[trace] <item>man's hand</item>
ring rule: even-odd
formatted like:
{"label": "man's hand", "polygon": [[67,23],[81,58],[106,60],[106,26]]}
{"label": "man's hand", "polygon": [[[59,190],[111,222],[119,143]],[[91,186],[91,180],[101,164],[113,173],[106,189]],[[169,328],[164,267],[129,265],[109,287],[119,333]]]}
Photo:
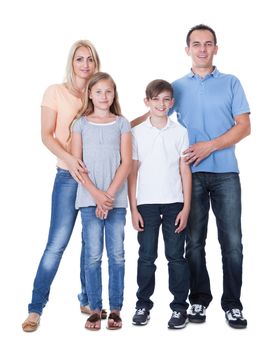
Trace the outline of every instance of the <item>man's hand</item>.
{"label": "man's hand", "polygon": [[197,165],[204,159],[207,158],[210,154],[216,150],[215,146],[213,141],[203,141],[192,145],[182,153],[185,155],[184,159],[188,165],[192,164]]}

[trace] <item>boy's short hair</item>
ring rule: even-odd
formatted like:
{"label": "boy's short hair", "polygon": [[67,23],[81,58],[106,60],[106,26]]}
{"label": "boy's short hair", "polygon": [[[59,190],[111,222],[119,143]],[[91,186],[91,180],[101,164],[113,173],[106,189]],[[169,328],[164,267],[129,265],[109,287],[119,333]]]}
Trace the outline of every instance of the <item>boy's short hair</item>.
{"label": "boy's short hair", "polygon": [[146,97],[147,99],[151,99],[158,96],[161,92],[166,91],[170,92],[171,98],[173,98],[173,90],[172,85],[168,82],[164,80],[160,79],[157,79],[152,81],[147,85],[146,90]]}

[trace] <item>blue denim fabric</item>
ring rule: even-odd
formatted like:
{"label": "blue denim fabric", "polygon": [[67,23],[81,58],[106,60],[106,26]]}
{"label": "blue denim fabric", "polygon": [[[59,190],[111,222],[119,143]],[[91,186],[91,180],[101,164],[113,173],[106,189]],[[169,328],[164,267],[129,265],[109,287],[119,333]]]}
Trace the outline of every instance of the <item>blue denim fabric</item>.
{"label": "blue denim fabric", "polygon": [[[49,298],[50,288],[59,266],[62,256],[71,236],[77,215],[77,211],[75,208],[75,202],[77,187],[77,183],[72,177],[68,170],[58,168],[54,183],[52,195],[52,200],[51,219],[48,240],[45,250],[40,262],[34,282],[32,296],[32,300],[28,307],[29,312],[34,312],[41,314]],[[81,271],[83,271],[83,266],[81,266]]]}
{"label": "blue denim fabric", "polygon": [[86,289],[89,301],[89,305],[92,310],[102,310],[102,277],[101,266],[104,242],[104,235],[108,259],[109,273],[109,304],[111,310],[121,310],[123,303],[124,279],[125,262],[124,255],[124,228],[126,221],[126,208],[114,208],[110,210],[106,219],[104,220],[97,218],[95,212],[96,206],[80,208],[83,228],[84,252],[84,260],[86,283]]}
{"label": "blue denim fabric", "polygon": [[238,173],[215,173],[199,172],[193,174],[192,181],[192,197],[191,210],[188,223],[188,231],[186,255],[189,262],[191,277],[191,287],[189,299],[192,304],[201,304],[207,307],[212,299],[209,277],[206,265],[205,252],[205,247],[207,235],[208,215],[209,215],[210,203],[215,216],[218,232],[218,239],[221,247],[223,270],[223,292],[221,300],[221,305],[224,311],[234,308],[242,309],[242,305],[240,301],[242,278],[242,268],[243,254],[241,224],[241,190],[239,177]]}
{"label": "blue denim fabric", "polygon": [[178,214],[182,209],[183,203],[174,203],[170,204],[149,204],[139,205],[138,209],[144,221],[144,232],[138,232],[139,252],[137,278],[138,287],[136,308],[145,308],[149,310],[154,306],[151,297],[155,288],[155,274],[156,268],[155,261],[158,255],[158,240],[160,227],[162,224],[162,229],[165,247],[165,255],[168,261],[169,285],[169,289],[173,296],[173,300],[170,304],[170,308],[175,311],[185,311],[188,307],[187,300],[189,288],[189,273],[187,261],[184,257],[184,253],[186,234],[186,229],[180,233],[175,233],[175,221]]}

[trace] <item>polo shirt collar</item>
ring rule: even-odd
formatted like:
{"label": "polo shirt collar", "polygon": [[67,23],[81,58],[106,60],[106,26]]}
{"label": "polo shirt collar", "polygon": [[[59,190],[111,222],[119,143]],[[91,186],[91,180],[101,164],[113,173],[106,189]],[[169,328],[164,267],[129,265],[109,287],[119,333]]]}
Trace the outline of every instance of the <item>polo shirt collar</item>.
{"label": "polo shirt collar", "polygon": [[151,124],[151,120],[150,119],[151,117],[149,116],[144,123],[145,123],[147,127],[152,128],[154,128],[158,130],[164,130],[173,126],[172,122],[169,117],[167,120],[167,122],[165,126],[161,129],[159,129],[155,127]]}
{"label": "polo shirt collar", "polygon": [[[214,70],[203,79],[207,78],[206,77],[211,75],[212,76],[215,78],[219,76],[220,74],[220,73],[217,68],[218,67],[214,66]],[[192,78],[196,76],[196,74],[191,70],[189,74],[187,74],[188,79],[189,78]]]}

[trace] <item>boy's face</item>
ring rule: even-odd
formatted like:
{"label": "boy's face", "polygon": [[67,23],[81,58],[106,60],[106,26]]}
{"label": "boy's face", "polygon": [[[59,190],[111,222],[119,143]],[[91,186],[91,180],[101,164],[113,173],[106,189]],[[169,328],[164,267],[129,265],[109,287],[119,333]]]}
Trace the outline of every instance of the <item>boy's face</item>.
{"label": "boy's face", "polygon": [[144,101],[147,107],[149,107],[151,116],[160,117],[166,117],[168,114],[169,109],[173,106],[174,102],[174,100],[171,96],[170,92],[168,91],[163,91],[158,95],[150,99],[146,98],[145,97]]}

